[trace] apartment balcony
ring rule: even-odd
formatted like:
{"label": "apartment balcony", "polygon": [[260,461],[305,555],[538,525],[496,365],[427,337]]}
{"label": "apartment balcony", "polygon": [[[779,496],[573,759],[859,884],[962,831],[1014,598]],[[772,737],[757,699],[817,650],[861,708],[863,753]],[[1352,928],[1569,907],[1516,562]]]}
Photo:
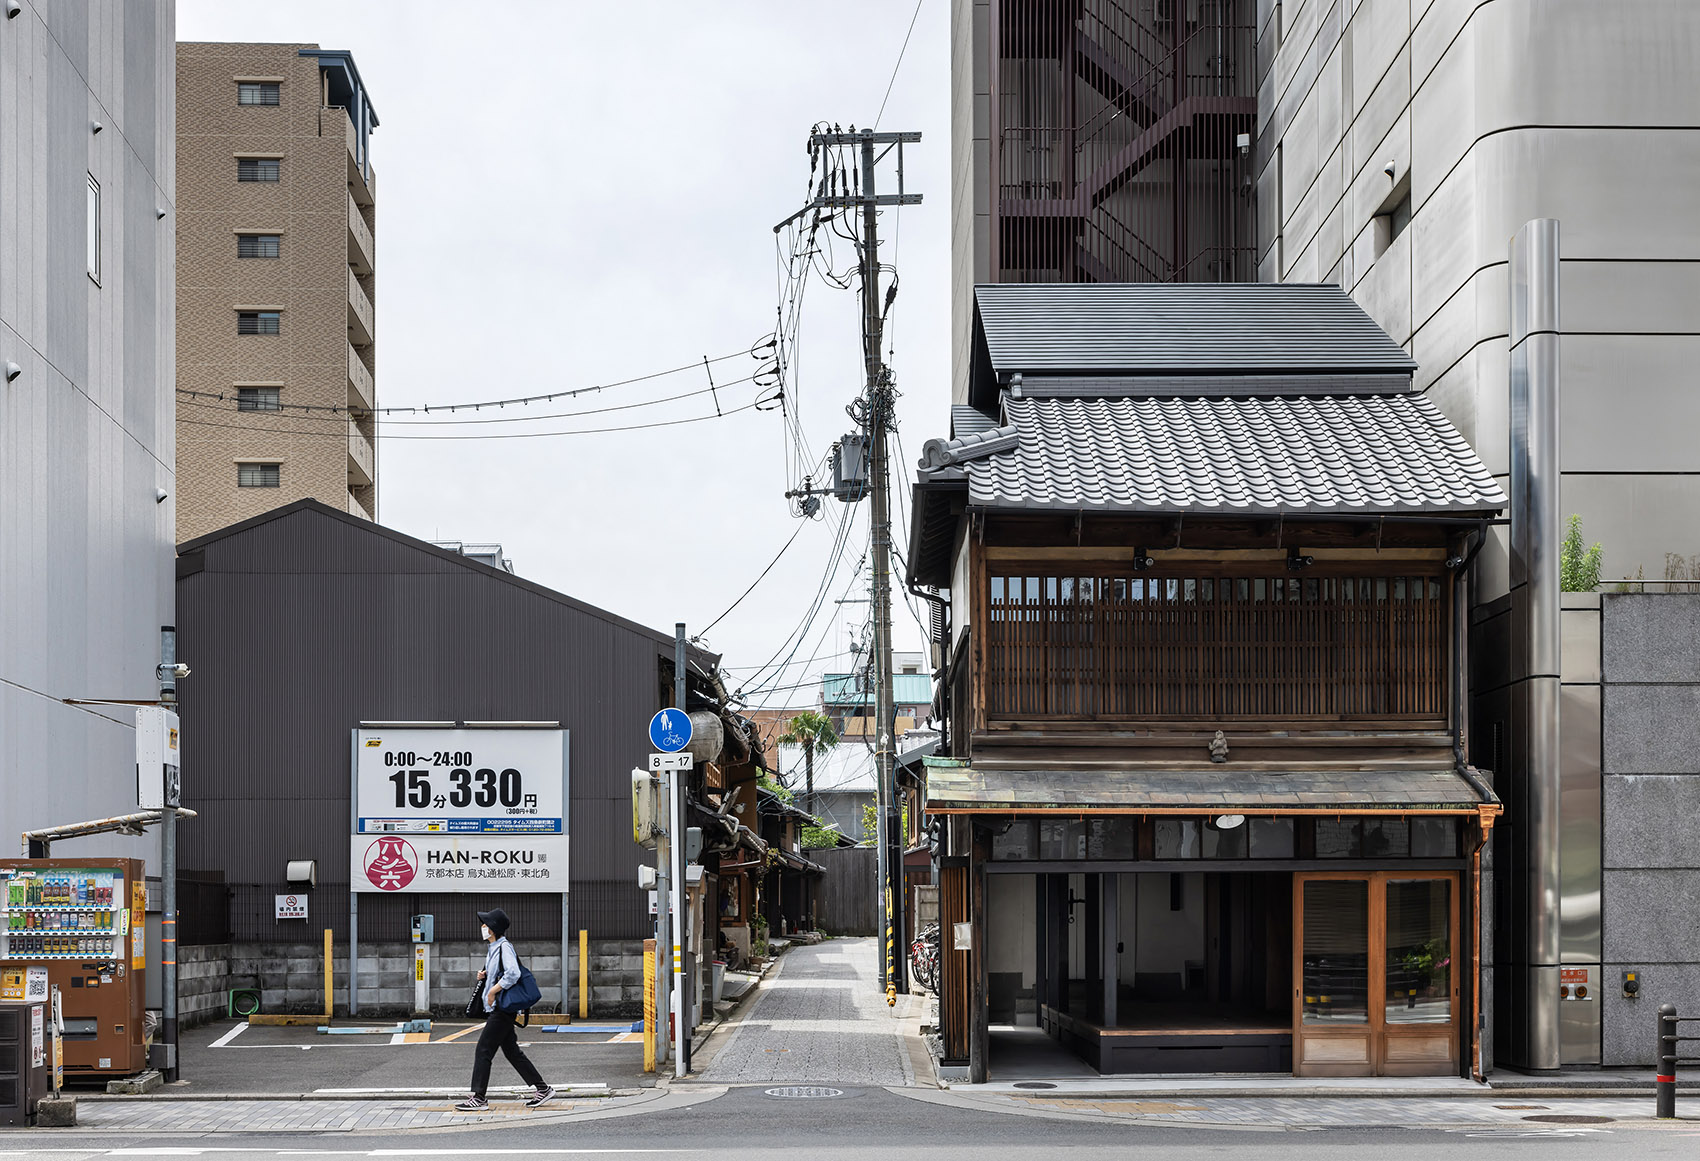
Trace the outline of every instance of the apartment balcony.
{"label": "apartment balcony", "polygon": [[363,166],[359,157],[359,142],[356,129],[346,109],[329,105],[320,109],[320,136],[344,135],[346,145],[348,184],[351,195],[362,205],[371,205],[375,199],[375,172],[369,165]]}
{"label": "apartment balcony", "polygon": [[350,490],[347,499],[347,511],[351,514],[355,515],[370,522],[374,520],[374,516],[354,495]]}
{"label": "apartment balcony", "polygon": [[375,246],[373,236],[351,191],[347,198],[348,219],[347,223],[348,245],[348,265],[361,276],[372,274],[374,267]]}
{"label": "apartment balcony", "polygon": [[348,358],[347,373],[348,383],[347,402],[350,408],[371,411],[375,406],[375,386],[372,374],[368,369],[351,343],[348,347]]}
{"label": "apartment balcony", "polygon": [[361,430],[353,419],[347,421],[348,466],[347,470],[348,482],[351,486],[363,487],[372,485],[375,480],[375,451],[373,444]]}
{"label": "apartment balcony", "polygon": [[374,306],[361,285],[353,268],[348,271],[348,341],[355,346],[370,346],[374,340]]}

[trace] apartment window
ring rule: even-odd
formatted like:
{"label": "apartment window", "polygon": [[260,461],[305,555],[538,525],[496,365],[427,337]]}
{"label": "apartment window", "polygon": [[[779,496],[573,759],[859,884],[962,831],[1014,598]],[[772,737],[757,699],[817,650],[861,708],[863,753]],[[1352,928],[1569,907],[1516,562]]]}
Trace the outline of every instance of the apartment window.
{"label": "apartment window", "polygon": [[281,411],[280,389],[276,387],[243,387],[238,389],[238,411]]}
{"label": "apartment window", "polygon": [[276,83],[254,83],[244,82],[238,84],[238,105],[261,105],[276,106],[280,104],[280,85]]}
{"label": "apartment window", "polygon": [[274,234],[242,234],[237,236],[238,250],[237,258],[278,258],[280,254],[281,236]]}
{"label": "apartment window", "polygon": [[238,465],[238,487],[280,487],[281,465],[277,463],[243,463]]}
{"label": "apartment window", "polygon": [[277,158],[239,158],[237,180],[241,182],[279,182],[281,161]]}
{"label": "apartment window", "polygon": [[86,242],[87,274],[98,284],[101,278],[101,193],[98,181],[90,173],[87,184],[87,209]]}
{"label": "apartment window", "polygon": [[238,311],[238,334],[249,335],[276,335],[280,333],[280,311]]}

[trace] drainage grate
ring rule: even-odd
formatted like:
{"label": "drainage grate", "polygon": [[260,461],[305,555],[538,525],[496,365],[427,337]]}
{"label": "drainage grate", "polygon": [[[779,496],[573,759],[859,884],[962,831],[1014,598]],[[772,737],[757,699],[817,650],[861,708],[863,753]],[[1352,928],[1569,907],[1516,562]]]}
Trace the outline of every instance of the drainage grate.
{"label": "drainage grate", "polygon": [[1557,1124],[1598,1124],[1615,1123],[1615,1118],[1606,1116],[1553,1114],[1526,1117],[1521,1119],[1531,1122]]}
{"label": "drainage grate", "polygon": [[1534,1104],[1497,1104],[1492,1107],[1501,1110],[1511,1111],[1530,1110],[1545,1110],[1551,1107]]}
{"label": "drainage grate", "polygon": [[765,1090],[765,1094],[770,1097],[812,1099],[842,1097],[843,1091],[835,1088],[815,1086],[785,1086]]}
{"label": "drainage grate", "polygon": [[1037,1089],[1041,1090],[1054,1089],[1058,1086],[1049,1082],[1027,1081],[1029,1082],[1015,1082],[1012,1087],[1019,1089]]}

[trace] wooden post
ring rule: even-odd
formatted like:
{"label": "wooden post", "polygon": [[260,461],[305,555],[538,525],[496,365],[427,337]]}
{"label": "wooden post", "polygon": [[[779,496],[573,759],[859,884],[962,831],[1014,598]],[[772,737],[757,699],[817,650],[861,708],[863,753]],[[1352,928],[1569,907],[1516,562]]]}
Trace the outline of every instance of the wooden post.
{"label": "wooden post", "polygon": [[579,929],[579,1015],[581,1019],[588,1018],[590,994],[589,947],[588,929]]}
{"label": "wooden post", "polygon": [[988,978],[987,973],[987,898],[985,865],[990,855],[989,831],[971,822],[970,907],[972,938],[970,950],[969,1083],[985,1083],[988,1075],[989,1036]]}
{"label": "wooden post", "polygon": [[332,938],[333,934],[332,929],[327,927],[324,931],[323,971],[324,991],[324,1017],[327,1022],[331,1020],[333,1010],[332,997],[332,953],[333,949]]}

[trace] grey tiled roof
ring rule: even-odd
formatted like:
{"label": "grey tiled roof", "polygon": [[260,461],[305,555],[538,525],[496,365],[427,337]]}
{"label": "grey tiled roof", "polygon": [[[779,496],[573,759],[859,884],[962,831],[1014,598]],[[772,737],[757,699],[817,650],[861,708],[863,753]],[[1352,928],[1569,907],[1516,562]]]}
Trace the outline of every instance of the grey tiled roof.
{"label": "grey tiled roof", "polygon": [[970,504],[1001,508],[1209,513],[1412,513],[1498,510],[1507,497],[1466,441],[1428,399],[1417,394],[1302,398],[1006,398],[1006,426],[958,440],[928,444],[922,472],[967,472]]}
{"label": "grey tiled roof", "polygon": [[976,286],[975,299],[992,370],[997,373],[1204,374],[1215,372],[1260,374],[1411,374],[1416,363],[1338,286],[1322,284],[1200,284],[1016,284]]}

